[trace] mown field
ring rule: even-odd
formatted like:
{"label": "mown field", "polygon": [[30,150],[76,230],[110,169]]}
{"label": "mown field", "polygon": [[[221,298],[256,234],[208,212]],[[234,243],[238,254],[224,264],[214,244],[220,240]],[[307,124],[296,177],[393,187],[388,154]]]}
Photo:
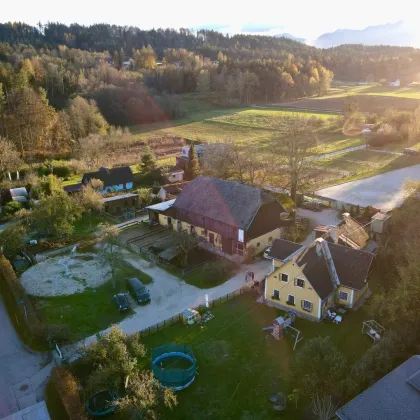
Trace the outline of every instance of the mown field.
{"label": "mown field", "polygon": [[[221,142],[229,140],[244,144],[257,144],[263,148],[267,146],[277,131],[279,120],[283,117],[297,114],[293,111],[283,110],[242,108],[238,109],[202,111],[172,122],[162,122],[131,127],[132,131],[137,139],[151,139],[167,135],[173,135],[196,141],[209,142]],[[310,118],[314,117],[324,120],[324,125],[317,134],[318,145],[312,149],[313,154],[321,154],[344,149],[362,144],[363,140],[359,137],[348,137],[340,133],[337,127],[337,120],[341,116],[328,113],[316,112],[299,112],[299,114]]]}

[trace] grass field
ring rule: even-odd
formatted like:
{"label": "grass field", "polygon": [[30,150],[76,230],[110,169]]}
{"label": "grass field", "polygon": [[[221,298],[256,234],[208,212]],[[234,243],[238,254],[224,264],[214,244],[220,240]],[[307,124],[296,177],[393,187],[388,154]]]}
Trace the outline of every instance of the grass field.
{"label": "grass field", "polygon": [[[215,418],[234,419],[274,419],[279,417],[279,413],[274,412],[268,397],[278,392],[290,393],[294,387],[287,379],[291,359],[293,355],[293,338],[287,336],[279,341],[272,339],[269,332],[262,331],[263,327],[271,325],[273,320],[280,315],[280,311],[255,302],[256,295],[246,295],[232,300],[215,307],[212,311],[215,317],[202,327],[196,326],[186,327],[178,323],[142,340],[149,349],[168,343],[186,344],[191,346],[197,359],[199,376],[191,387],[177,394],[179,404],[174,410],[163,413],[161,418],[182,419],[211,419]],[[370,338],[361,335],[361,325],[367,314],[362,310],[345,314],[343,323],[339,325],[331,323],[315,323],[300,319],[295,323],[305,340],[318,336],[330,336],[342,352],[346,355],[349,365],[363,355],[371,345]],[[293,403],[288,402],[287,410],[280,415],[285,419],[301,418],[301,408],[305,405],[301,402],[296,409]],[[144,366],[149,367],[150,360]]]}
{"label": "grass field", "polygon": [[321,98],[326,99],[334,97],[339,97],[357,95],[389,96],[399,98],[420,99],[420,86],[406,87],[400,87],[400,88],[384,86],[378,86],[377,84],[365,85],[359,85],[333,84],[333,85],[328,95]]}

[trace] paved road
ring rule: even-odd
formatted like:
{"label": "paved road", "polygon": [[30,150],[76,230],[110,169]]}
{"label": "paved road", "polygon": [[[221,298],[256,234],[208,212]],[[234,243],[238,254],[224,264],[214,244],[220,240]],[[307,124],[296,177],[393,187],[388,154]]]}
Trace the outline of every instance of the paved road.
{"label": "paved road", "polygon": [[2,299],[0,298],[0,419],[32,405],[43,399],[43,390],[48,374],[49,365],[43,368],[42,364],[46,358],[44,354],[27,351],[21,342],[10,320]]}
{"label": "paved road", "polygon": [[384,211],[388,211],[400,205],[404,199],[404,193],[403,188],[405,181],[409,179],[416,180],[420,180],[420,165],[415,165],[367,178],[330,187],[316,191],[318,195],[349,203],[349,204],[358,205],[365,207],[369,205]]}
{"label": "paved road", "polygon": [[[271,264],[271,260],[263,260],[251,265],[245,265],[241,266],[241,271],[226,282],[216,287],[209,289],[201,289],[186,283],[181,279],[154,265],[138,257],[134,256],[126,251],[125,260],[134,266],[149,274],[153,279],[153,283],[148,285],[152,299],[151,303],[145,306],[134,305],[135,314],[126,318],[118,324],[124,332],[129,333],[142,330],[168,319],[180,313],[185,309],[205,304],[205,295],[208,294],[210,301],[222,297],[239,289],[245,285],[245,273],[250,267],[254,272],[256,280],[262,280],[270,272]],[[71,359],[77,357],[77,347],[80,345],[85,345],[90,343],[96,339],[96,335],[88,338],[75,346],[69,346],[63,349],[65,351],[65,355]],[[72,353],[76,350],[76,354]]]}

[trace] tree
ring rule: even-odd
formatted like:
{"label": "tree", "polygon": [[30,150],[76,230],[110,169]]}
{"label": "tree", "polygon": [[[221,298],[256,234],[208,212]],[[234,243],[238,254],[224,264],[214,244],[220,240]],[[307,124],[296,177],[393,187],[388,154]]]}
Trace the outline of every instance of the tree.
{"label": "tree", "polygon": [[85,162],[94,164],[94,165],[98,166],[104,157],[106,151],[104,139],[101,135],[97,134],[91,134],[87,137],[79,139],[78,144],[78,148],[75,152],[75,155]]}
{"label": "tree", "polygon": [[60,238],[67,238],[71,236],[74,230],[74,222],[81,217],[83,210],[79,203],[71,197],[63,190],[55,190],[51,195],[41,198],[38,205],[33,212],[34,223],[38,230],[43,231]]}
{"label": "tree", "polygon": [[70,101],[69,106],[67,111],[69,128],[72,135],[73,139],[77,140],[88,136],[92,134],[106,135],[108,127],[108,125],[98,108],[95,101],[91,100],[89,101],[79,96]]}
{"label": "tree", "polygon": [[110,266],[113,286],[115,289],[116,285],[116,272],[120,264],[121,258],[121,254],[118,240],[119,232],[118,228],[114,225],[106,224],[99,224],[99,231],[103,241],[102,244],[102,250],[104,259],[106,263]]}
{"label": "tree", "polygon": [[9,227],[2,231],[0,231],[0,253],[2,253],[9,258],[13,257],[19,253],[24,243],[25,238],[27,233],[25,226],[21,224],[17,224]]}
{"label": "tree", "polygon": [[195,149],[195,145],[191,144],[188,154],[188,161],[185,167],[185,171],[184,175],[186,180],[191,180],[195,178],[200,175],[200,165],[197,154]]}
{"label": "tree", "polygon": [[141,157],[140,170],[141,173],[144,174],[150,173],[156,169],[156,158],[154,154],[149,145],[150,144],[147,144]]}
{"label": "tree", "polygon": [[313,123],[310,119],[303,117],[298,114],[292,116],[283,118],[280,122],[279,133],[273,137],[272,149],[274,153],[280,157],[280,164],[284,167],[287,172],[289,180],[290,192],[291,199],[296,203],[296,196],[298,191],[301,186],[304,172],[309,166],[308,158],[310,153],[310,148],[314,146],[315,138]]}
{"label": "tree", "polygon": [[319,397],[317,394],[313,399],[311,404],[312,412],[316,420],[331,420],[334,416],[339,406],[333,400],[331,396]]}
{"label": "tree", "polygon": [[162,400],[164,405],[171,408],[176,404],[176,397],[169,389],[163,389],[150,371],[142,370],[141,365],[147,354],[146,349],[142,343],[139,333],[125,334],[118,326],[112,326],[108,332],[97,337],[97,341],[88,347],[85,352],[86,361],[91,364],[93,370],[88,380],[88,389],[93,393],[105,389],[116,389],[123,396],[117,403],[121,409],[133,418],[157,419],[157,407]]}
{"label": "tree", "polygon": [[342,353],[336,347],[330,337],[317,337],[306,341],[300,350],[293,358],[290,368],[291,381],[298,390],[301,395],[312,399],[317,397],[322,398],[330,396],[335,397],[339,397],[342,392],[342,381],[344,377],[346,369],[346,361]]}
{"label": "tree", "polygon": [[98,212],[102,210],[104,206],[103,197],[100,193],[95,190],[92,186],[88,184],[89,185],[83,186],[81,191],[77,197],[80,201],[80,205],[86,210],[90,212],[93,211]]}
{"label": "tree", "polygon": [[210,74],[208,70],[201,70],[197,77],[197,90],[200,92],[209,92],[210,90]]}
{"label": "tree", "polygon": [[14,144],[8,140],[0,137],[0,178],[3,178],[6,174],[18,169],[22,162],[20,158],[19,153],[16,148]]}

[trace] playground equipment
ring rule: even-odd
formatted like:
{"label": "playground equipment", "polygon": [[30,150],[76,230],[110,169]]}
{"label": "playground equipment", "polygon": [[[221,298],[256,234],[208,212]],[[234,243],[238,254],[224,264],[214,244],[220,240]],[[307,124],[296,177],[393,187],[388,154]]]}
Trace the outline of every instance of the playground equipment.
{"label": "playground equipment", "polygon": [[184,325],[192,325],[196,323],[200,324],[202,320],[199,312],[193,309],[185,309],[182,313],[182,321]]}
{"label": "playground equipment", "polygon": [[176,392],[184,389],[192,384],[197,374],[196,361],[191,349],[185,345],[167,344],[152,350],[152,370],[156,379],[160,382],[163,387],[171,389]]}
{"label": "playground equipment", "polygon": [[380,340],[382,335],[385,331],[385,328],[380,325],[380,324],[373,320],[367,320],[369,321],[364,321],[362,325],[362,334],[366,334],[373,339],[374,343]]}
{"label": "playground equipment", "polygon": [[85,404],[86,411],[92,416],[96,417],[100,417],[105,416],[113,412],[117,407],[116,403],[115,403],[118,398],[118,394],[115,392],[110,390],[106,390],[97,393],[92,396]]}
{"label": "playground equipment", "polygon": [[300,331],[293,326],[295,322],[296,316],[296,312],[290,310],[285,314],[287,315],[276,318],[273,322],[273,326],[263,328],[263,331],[272,330],[271,334],[276,340],[280,340],[281,336],[282,338],[284,334],[290,334],[295,340],[293,350],[295,350],[297,344],[304,338],[300,336]]}

